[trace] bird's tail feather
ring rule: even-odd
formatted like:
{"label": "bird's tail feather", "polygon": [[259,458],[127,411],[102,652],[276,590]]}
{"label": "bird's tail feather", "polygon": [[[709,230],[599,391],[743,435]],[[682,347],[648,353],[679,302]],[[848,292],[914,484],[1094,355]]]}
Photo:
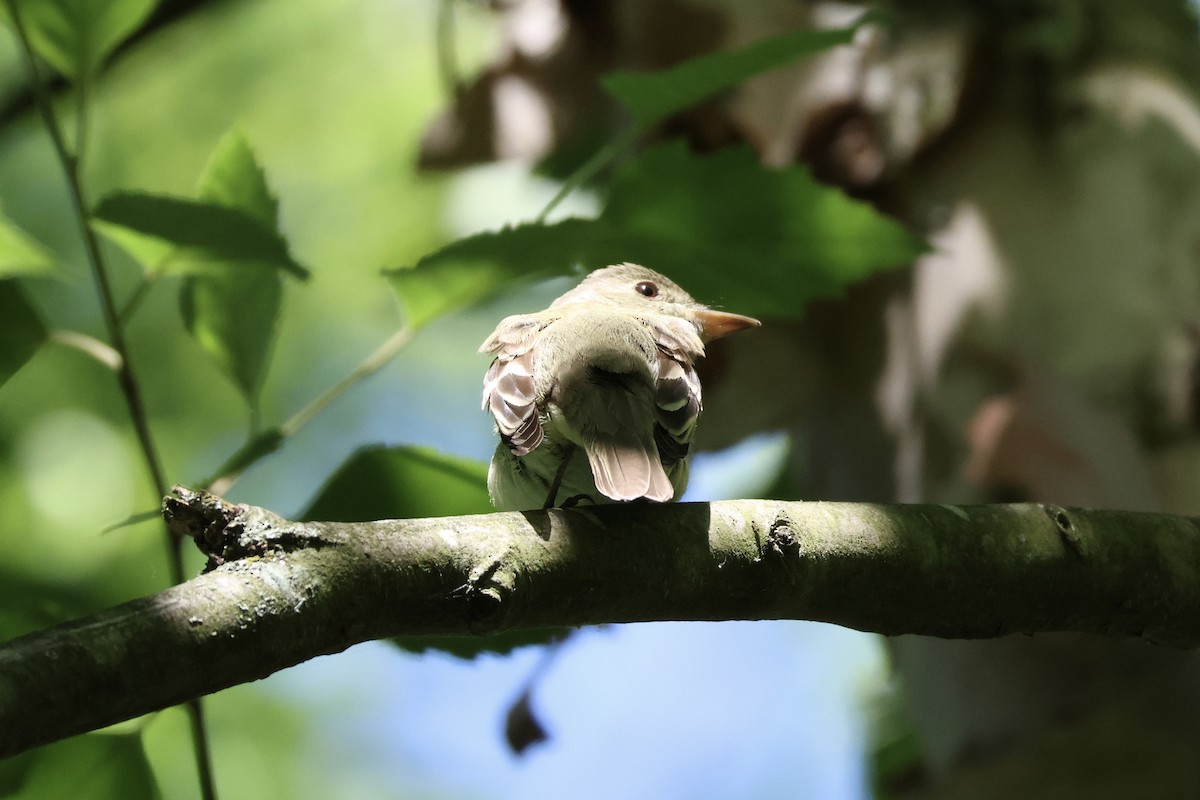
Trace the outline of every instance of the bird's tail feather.
{"label": "bird's tail feather", "polygon": [[586,450],[596,487],[605,496],[618,501],[627,501],[644,497],[657,502],[668,502],[674,497],[674,488],[661,463],[652,437],[647,443],[597,441],[585,444]]}

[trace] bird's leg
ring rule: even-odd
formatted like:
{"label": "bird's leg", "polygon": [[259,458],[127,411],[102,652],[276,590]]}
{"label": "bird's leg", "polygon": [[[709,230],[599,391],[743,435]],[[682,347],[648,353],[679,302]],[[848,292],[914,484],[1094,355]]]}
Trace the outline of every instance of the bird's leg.
{"label": "bird's leg", "polygon": [[576,445],[572,443],[568,445],[550,486],[547,498],[542,509],[548,509],[554,507],[557,494],[570,461],[576,449]]}

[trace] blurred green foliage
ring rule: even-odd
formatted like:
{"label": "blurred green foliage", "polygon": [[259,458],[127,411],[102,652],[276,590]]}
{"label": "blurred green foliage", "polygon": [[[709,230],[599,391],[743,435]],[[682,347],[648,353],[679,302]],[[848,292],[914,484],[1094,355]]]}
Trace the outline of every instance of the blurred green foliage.
{"label": "blurred green foliage", "polygon": [[616,172],[603,213],[595,220],[571,219],[552,224],[532,223],[461,239],[424,258],[415,268],[389,271],[411,324],[418,325],[495,293],[515,281],[564,273],[577,266],[631,262],[648,264],[686,286],[696,297],[753,315],[780,318],[799,318],[810,300],[839,294],[847,285],[883,268],[908,264],[923,251],[924,243],[868,206],[817,183],[802,166],[772,171],[762,166],[748,149],[728,148],[706,156],[690,153],[680,141],[652,147]]}
{"label": "blurred green foliage", "polygon": [[6,779],[11,789],[3,796],[21,800],[101,800],[105,798],[122,798],[128,800],[155,800],[161,796],[145,756],[140,735],[134,733],[89,734],[62,741],[27,754],[13,764],[12,771],[6,777],[0,772],[0,791],[4,791]]}
{"label": "blurred green foliage", "polygon": [[[388,337],[398,324],[380,267],[414,264],[388,273],[411,328],[435,328],[438,320],[528,279],[637,259],[671,274],[704,300],[767,316],[797,317],[812,297],[829,295],[871,272],[905,263],[921,251],[921,243],[875,211],[817,184],[802,170],[768,171],[743,149],[698,156],[670,143],[647,151],[617,170],[598,218],[524,224],[446,244],[440,217],[441,184],[412,171],[419,127],[438,104],[431,4],[302,0],[213,5],[149,37],[99,76],[108,57],[154,8],[153,0],[2,0],[18,13],[40,58],[69,81],[53,98],[59,123],[89,145],[77,154],[90,224],[108,237],[102,248],[158,448],[170,481],[196,480],[242,448],[239,469],[282,449],[306,454],[301,463],[274,466],[285,491],[252,494],[262,505],[307,505],[309,518],[356,519],[486,512],[485,466],[422,448],[355,440],[353,407],[328,423],[328,437],[357,450],[348,459],[283,438],[276,424],[353,369],[363,351]],[[162,524],[145,523],[98,535],[104,524],[158,504],[111,369],[79,350],[47,345],[49,331],[72,331],[107,340],[59,164],[32,113],[0,129],[0,287],[0,381],[0,453],[0,634],[6,637],[163,587]],[[185,768],[187,735],[174,711],[113,733],[90,735],[37,751],[0,769],[0,791],[47,798],[85,781],[93,797],[191,796],[195,777]],[[329,795],[328,786],[261,763],[285,764],[301,738],[299,717],[240,687],[210,700],[219,773],[233,797]],[[764,69],[849,38],[842,32],[790,36],[656,75],[614,76],[608,86],[645,125]],[[402,646],[468,655],[544,640],[555,632],[534,632],[501,640],[408,641]],[[434,382],[446,367],[445,342],[434,341],[400,358],[411,384]],[[399,407],[392,435],[417,435],[412,413]],[[309,503],[304,486],[331,476]],[[251,737],[258,759],[230,743]],[[255,435],[268,420],[269,445]]]}
{"label": "blurred green foliage", "polygon": [[[99,70],[113,50],[141,24],[155,7],[157,0],[106,0],[100,3],[93,0],[15,0],[15,10],[19,13],[28,37],[37,53],[62,74],[77,81],[87,80]],[[11,22],[11,7],[0,5],[0,13],[6,22]]]}
{"label": "blurred green foliage", "polygon": [[[238,129],[265,154],[260,165],[284,196],[278,226],[296,260],[314,268],[309,291],[284,286],[273,348],[242,382],[189,333],[179,306],[185,278],[168,270],[154,276],[125,327],[169,480],[194,481],[211,471],[243,440],[247,419],[242,385],[258,381],[265,419],[281,419],[339,378],[397,325],[395,304],[378,270],[395,259],[415,259],[443,240],[440,206],[444,182],[418,177],[410,167],[420,127],[441,102],[432,52],[432,8],[429,3],[281,1],[213,6],[153,35],[110,66],[91,89],[90,137],[82,171],[90,198],[122,191],[177,198],[202,197],[212,206],[245,208],[237,191],[195,189],[208,161],[211,188],[222,159],[210,156],[228,131]],[[0,640],[161,589],[167,584],[162,526],[153,522],[101,535],[103,525],[156,505],[111,372],[77,350],[43,343],[46,330],[75,330],[106,339],[62,177],[35,112],[0,127],[0,342],[0,378],[18,371],[0,392]],[[79,797],[146,797],[144,737],[154,780],[147,786],[167,797],[196,797],[197,785],[189,735],[182,713],[171,710],[147,720],[133,734],[88,736],[2,763],[0,795],[54,796],[39,774],[59,773]],[[223,693],[207,702],[223,798],[355,796],[333,788],[348,777],[295,769],[299,750],[317,743],[301,734],[307,717],[254,686]],[[119,247],[104,246],[120,303],[130,301],[150,273]],[[0,98],[14,98],[28,84],[11,35],[0,29]],[[92,741],[133,743],[105,762],[123,782],[110,782],[82,752]],[[73,134],[75,98],[69,87],[56,93],[56,110]],[[277,491],[273,504],[299,508],[302,500]],[[280,272],[241,262],[248,274]],[[416,364],[431,356],[425,349],[411,355]],[[260,303],[262,292],[251,291],[246,301]],[[192,572],[202,560],[189,554]]]}
{"label": "blurred green foliage", "polygon": [[28,301],[20,286],[14,281],[0,280],[0,319],[4,320],[4,345],[0,352],[0,385],[7,381],[36,351],[45,339],[46,329],[40,318]]}
{"label": "blurred green foliage", "polygon": [[806,55],[810,55],[851,41],[858,24],[849,28],[830,30],[800,30],[763,40],[735,50],[722,51],[691,59],[668,69],[648,72],[615,71],[602,79],[602,85],[628,109],[640,127],[646,129],[724,89],[728,89],[745,80],[772,69],[785,66]]}
{"label": "blurred green foliage", "polygon": [[9,278],[19,275],[47,274],[54,271],[54,257],[43,247],[9,221],[0,217],[0,278]]}
{"label": "blurred green foliage", "polygon": [[445,455],[427,448],[367,446],[357,451],[330,478],[300,518],[310,520],[364,521],[383,519],[430,517],[485,513],[492,510],[486,488],[487,468],[479,462]]}

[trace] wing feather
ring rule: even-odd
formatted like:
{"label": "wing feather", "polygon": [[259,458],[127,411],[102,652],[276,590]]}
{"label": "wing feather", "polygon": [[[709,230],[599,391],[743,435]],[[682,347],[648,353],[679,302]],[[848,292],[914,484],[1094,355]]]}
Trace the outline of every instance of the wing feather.
{"label": "wing feather", "polygon": [[533,345],[538,333],[553,320],[540,315],[519,315],[505,319],[481,346],[480,351],[497,355],[485,376],[483,390],[483,408],[491,412],[502,440],[516,457],[525,456],[540,445],[544,437],[544,431],[539,416],[536,386],[533,371]]}
{"label": "wing feather", "polygon": [[655,423],[654,436],[663,465],[669,467],[688,457],[702,405],[701,386],[693,364],[692,355],[685,350],[677,338],[664,331],[656,330],[655,340],[658,347],[659,370],[655,388]]}

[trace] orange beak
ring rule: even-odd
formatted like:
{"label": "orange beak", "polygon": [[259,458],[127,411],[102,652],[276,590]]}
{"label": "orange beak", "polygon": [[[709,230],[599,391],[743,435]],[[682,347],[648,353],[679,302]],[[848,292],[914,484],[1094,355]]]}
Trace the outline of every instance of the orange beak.
{"label": "orange beak", "polygon": [[761,327],[761,321],[747,316],[708,309],[703,309],[694,313],[701,326],[702,338],[706,341],[711,341],[743,329]]}

